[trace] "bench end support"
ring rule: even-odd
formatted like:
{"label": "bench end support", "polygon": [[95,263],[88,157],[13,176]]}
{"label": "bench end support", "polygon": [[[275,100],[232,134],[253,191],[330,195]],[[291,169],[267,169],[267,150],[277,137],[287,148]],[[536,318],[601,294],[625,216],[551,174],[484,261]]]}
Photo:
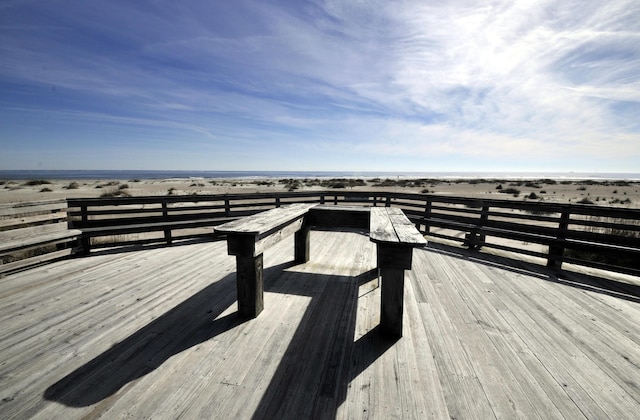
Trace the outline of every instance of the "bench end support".
{"label": "bench end support", "polygon": [[400,268],[382,268],[381,297],[381,318],[380,325],[381,331],[385,336],[398,338],[402,337],[403,325],[404,270]]}
{"label": "bench end support", "polygon": [[79,240],[80,252],[81,256],[89,256],[90,254],[91,240],[90,236],[86,234],[82,234]]}
{"label": "bench end support", "polygon": [[302,229],[301,229],[295,233],[295,241],[294,245],[295,249],[295,254],[294,261],[299,264],[305,263],[309,261],[310,251],[310,229],[306,226],[303,225]]}
{"label": "bench end support", "polygon": [[261,254],[255,257],[251,256],[236,256],[237,274],[237,288],[238,310],[240,317],[255,318],[261,313],[264,307],[263,295],[264,291],[263,274],[263,255]]}

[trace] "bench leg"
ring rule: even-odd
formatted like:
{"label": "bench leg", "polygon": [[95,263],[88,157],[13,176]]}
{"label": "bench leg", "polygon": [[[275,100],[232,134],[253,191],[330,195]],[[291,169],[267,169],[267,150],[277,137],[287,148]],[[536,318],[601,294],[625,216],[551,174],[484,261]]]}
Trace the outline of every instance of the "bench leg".
{"label": "bench leg", "polygon": [[264,288],[263,281],[263,255],[261,254],[255,257],[251,256],[243,256],[237,255],[236,258],[238,313],[243,317],[255,318],[261,313],[264,307],[263,298],[263,292]]}
{"label": "bench leg", "polygon": [[386,335],[392,337],[402,337],[403,321],[404,270],[400,268],[381,268],[382,277],[381,290],[381,316],[380,327],[382,332]]}
{"label": "bench leg", "polygon": [[90,246],[91,238],[88,236],[84,235],[79,239],[81,250],[81,255],[86,256],[90,255]]}
{"label": "bench leg", "polygon": [[305,263],[309,261],[310,245],[310,228],[304,227],[295,233],[294,252],[295,257],[294,261],[299,264]]}
{"label": "bench leg", "polygon": [[380,328],[382,333],[390,337],[397,338],[402,337],[403,323],[404,277],[405,270],[410,270],[412,266],[412,260],[413,248],[402,246],[390,246],[379,244],[377,246],[377,265],[381,273],[381,316]]}

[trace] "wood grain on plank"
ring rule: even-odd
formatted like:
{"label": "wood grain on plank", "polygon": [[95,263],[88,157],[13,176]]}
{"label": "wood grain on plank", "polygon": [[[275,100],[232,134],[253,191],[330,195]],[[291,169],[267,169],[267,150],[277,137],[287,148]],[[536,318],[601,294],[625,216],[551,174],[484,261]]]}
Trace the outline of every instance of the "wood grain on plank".
{"label": "wood grain on plank", "polygon": [[215,228],[215,231],[221,233],[229,233],[253,235],[262,235],[278,227],[304,215],[310,208],[316,204],[294,204],[269,210],[224,224]]}
{"label": "wood grain on plank", "polygon": [[421,246],[426,244],[426,240],[404,214],[401,209],[393,207],[373,207],[371,210],[371,225],[370,236],[372,241],[377,242],[386,242],[412,246]]}
{"label": "wood grain on plank", "polygon": [[39,267],[0,278],[0,408],[6,418],[144,417],[149,418],[261,418],[267,413],[334,418],[581,418],[631,418],[640,408],[634,384],[640,384],[636,340],[640,335],[640,313],[636,297],[617,295],[593,278],[574,273],[564,281],[542,267],[512,264],[452,247],[414,249],[413,269],[406,277],[404,338],[388,341],[376,333],[380,314],[380,289],[369,271],[375,268],[376,245],[359,231],[310,231],[311,261],[294,265],[292,235],[264,251],[265,308],[261,316],[249,322],[236,317],[235,259],[227,255],[225,242],[221,241],[125,252],[107,252]]}

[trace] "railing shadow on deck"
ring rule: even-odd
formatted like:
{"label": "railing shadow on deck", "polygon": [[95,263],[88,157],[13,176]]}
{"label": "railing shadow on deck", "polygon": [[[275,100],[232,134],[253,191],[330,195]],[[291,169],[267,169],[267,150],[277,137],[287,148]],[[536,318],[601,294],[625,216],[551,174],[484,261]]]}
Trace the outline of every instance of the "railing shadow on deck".
{"label": "railing shadow on deck", "polygon": [[[359,291],[359,286],[377,278],[377,269],[370,270],[353,277],[297,272],[286,273],[287,268],[296,266],[292,261],[265,269],[265,291],[273,293],[289,293],[312,297],[311,301],[275,373],[254,414],[254,418],[282,418],[282,414],[315,414],[333,418],[339,406],[345,399],[350,382],[396,343],[397,339],[387,339],[374,328],[354,342],[354,337]],[[45,399],[73,407],[87,407],[105,400],[130,383],[152,372],[175,355],[233,329],[248,321],[234,313],[215,319],[236,302],[235,274],[229,274],[196,294],[47,388],[44,394]],[[321,281],[332,284],[318,293],[309,293],[308,285]],[[217,295],[219,299],[213,308],[210,303]],[[307,391],[310,387],[316,390],[310,395]]]}
{"label": "railing shadow on deck", "polygon": [[180,240],[174,242],[170,244],[160,242],[148,244],[135,244],[123,245],[115,244],[111,247],[103,247],[92,252],[90,256],[110,255],[135,252],[158,249],[205,243],[220,242],[225,240],[225,238],[212,236],[205,238],[196,238]]}
{"label": "railing shadow on deck", "polygon": [[582,290],[599,293],[633,302],[640,303],[640,285],[632,284],[581,273],[574,272],[564,269],[550,268],[537,264],[527,262],[521,259],[507,257],[463,248],[430,241],[425,250],[429,252],[437,252],[476,263],[498,268],[523,275],[536,277],[545,280],[577,288]]}

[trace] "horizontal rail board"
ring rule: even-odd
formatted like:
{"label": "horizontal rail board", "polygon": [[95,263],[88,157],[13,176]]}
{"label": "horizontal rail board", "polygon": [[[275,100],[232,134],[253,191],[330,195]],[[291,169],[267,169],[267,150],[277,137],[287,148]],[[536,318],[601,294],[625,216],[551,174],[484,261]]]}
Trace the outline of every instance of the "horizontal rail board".
{"label": "horizontal rail board", "polygon": [[607,254],[615,254],[621,256],[625,255],[640,259],[640,249],[636,247],[628,247],[589,242],[581,242],[570,240],[559,240],[558,242],[567,249],[586,251],[590,252]]}
{"label": "horizontal rail board", "polygon": [[574,258],[566,256],[562,258],[563,262],[571,264],[585,266],[599,269],[609,271],[618,272],[622,273],[636,276],[640,276],[640,270],[632,268],[621,266],[616,266],[591,260]]}
{"label": "horizontal rail board", "polygon": [[44,254],[3,264],[0,264],[0,273],[4,273],[45,263],[45,262],[49,262],[73,255],[76,250],[73,248],[63,248],[65,249],[58,250]]}
{"label": "horizontal rail board", "polygon": [[518,248],[502,244],[490,243],[484,243],[483,247],[497,249],[514,253],[520,254],[527,255],[543,259],[547,259],[547,254],[545,253],[527,249],[523,248]]}
{"label": "horizontal rail board", "polygon": [[50,213],[60,211],[66,211],[67,207],[65,200],[49,200],[45,201],[40,201],[24,203],[20,203],[4,204],[0,205],[0,218],[9,217],[15,217],[21,215],[31,215],[39,213]]}
{"label": "horizontal rail board", "polygon": [[169,229],[173,230],[180,229],[187,229],[212,226],[230,221],[230,218],[218,218],[214,219],[207,219],[187,221],[175,222],[145,223],[139,224],[112,226],[104,226],[82,229],[83,234],[90,237],[99,236],[107,236],[123,234],[151,232],[152,231],[163,231]]}
{"label": "horizontal rail board", "polygon": [[[165,238],[161,236],[152,238],[136,239],[127,239],[115,241],[110,241],[102,243],[93,243],[91,246],[92,249],[101,249],[126,246],[134,246],[154,244],[162,244],[166,242]],[[210,232],[208,233],[191,233],[172,236],[173,241],[182,241],[198,239],[199,240],[204,239],[211,240],[217,237]]]}
{"label": "horizontal rail board", "polygon": [[628,219],[636,222],[635,224],[631,223],[627,224],[621,222],[617,220],[612,222],[606,222],[594,220],[585,220],[569,219],[568,223],[572,225],[582,226],[596,228],[601,228],[614,230],[636,232],[640,232],[640,221],[633,219]]}
{"label": "horizontal rail board", "polygon": [[20,227],[24,227],[41,224],[48,223],[64,222],[67,218],[67,214],[64,212],[57,212],[41,215],[5,219],[0,220],[0,230],[15,229]]}
{"label": "horizontal rail board", "polygon": [[[80,220],[74,220],[72,223],[75,228],[84,229],[96,227],[117,226],[132,224],[157,223],[165,223],[184,222],[228,217],[228,214],[224,212],[218,212],[216,213],[199,213],[196,218],[191,214],[181,214],[165,216],[133,217],[114,218],[104,219],[92,219],[84,221]],[[234,212],[239,215],[247,213]]]}
{"label": "horizontal rail board", "polygon": [[467,240],[466,239],[455,236],[434,232],[429,232],[428,235],[430,237],[448,240],[463,243]]}
{"label": "horizontal rail board", "polygon": [[93,209],[82,210],[70,209],[69,216],[74,217],[89,216],[87,217],[104,216],[120,216],[129,214],[162,213],[163,209],[160,207],[156,207],[154,208],[126,208],[104,209],[93,210]]}
{"label": "horizontal rail board", "polygon": [[640,237],[634,237],[619,235],[599,233],[587,232],[571,230],[567,232],[565,237],[568,239],[572,239],[592,242],[593,243],[607,245],[616,245],[626,247],[631,247],[640,248]]}

